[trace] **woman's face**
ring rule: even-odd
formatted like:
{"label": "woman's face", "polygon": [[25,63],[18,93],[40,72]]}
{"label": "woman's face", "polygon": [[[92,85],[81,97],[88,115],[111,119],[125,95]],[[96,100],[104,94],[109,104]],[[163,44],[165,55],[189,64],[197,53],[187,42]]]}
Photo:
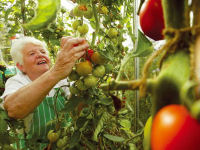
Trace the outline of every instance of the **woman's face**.
{"label": "woman's face", "polygon": [[20,70],[29,76],[30,79],[33,80],[40,76],[42,74],[50,69],[50,60],[48,54],[42,46],[33,44],[31,43],[29,43],[25,45],[22,51],[23,58],[23,62],[25,62],[21,65],[21,69]]}

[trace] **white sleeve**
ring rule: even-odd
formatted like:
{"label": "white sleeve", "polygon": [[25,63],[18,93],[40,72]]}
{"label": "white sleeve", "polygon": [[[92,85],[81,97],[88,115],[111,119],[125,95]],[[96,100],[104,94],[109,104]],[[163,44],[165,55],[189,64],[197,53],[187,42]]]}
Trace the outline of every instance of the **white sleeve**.
{"label": "white sleeve", "polygon": [[5,85],[5,90],[2,96],[1,97],[3,100],[3,101],[0,105],[2,106],[0,107],[3,107],[4,100],[4,99],[6,96],[15,92],[19,89],[24,86],[23,82],[19,82],[21,81],[16,79],[17,78],[12,78],[12,77],[8,79]]}
{"label": "white sleeve", "polygon": [[69,88],[70,83],[69,83],[67,79],[64,79],[60,81],[57,85],[57,87],[62,87],[63,91],[65,92],[65,96],[69,96],[70,95]]}

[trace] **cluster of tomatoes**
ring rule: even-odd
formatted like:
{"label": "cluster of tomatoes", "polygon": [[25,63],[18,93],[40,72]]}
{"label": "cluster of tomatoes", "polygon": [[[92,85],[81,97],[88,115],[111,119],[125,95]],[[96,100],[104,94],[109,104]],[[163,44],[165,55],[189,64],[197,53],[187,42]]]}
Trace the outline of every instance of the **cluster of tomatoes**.
{"label": "cluster of tomatoes", "polygon": [[75,81],[73,85],[73,86],[70,87],[70,90],[71,94],[78,94],[81,92],[79,91],[84,91],[90,88],[97,86],[99,79],[104,77],[104,75],[110,71],[111,71],[112,68],[109,68],[108,65],[105,65],[106,59],[96,51],[95,53],[92,49],[88,49],[83,59],[82,57],[79,62],[77,62],[70,75],[69,74],[69,78],[71,81]]}
{"label": "cluster of tomatoes", "polygon": [[[74,8],[72,12],[74,14],[72,15],[79,18],[83,17],[87,19],[91,19],[92,18],[94,14],[93,13],[92,7],[90,5],[86,5],[82,4],[84,5],[78,5]],[[77,19],[79,20],[75,20],[72,24],[72,27],[74,30],[79,32],[81,36],[82,35],[85,35],[89,30],[89,28],[87,24],[84,24],[82,20],[81,19]]]}

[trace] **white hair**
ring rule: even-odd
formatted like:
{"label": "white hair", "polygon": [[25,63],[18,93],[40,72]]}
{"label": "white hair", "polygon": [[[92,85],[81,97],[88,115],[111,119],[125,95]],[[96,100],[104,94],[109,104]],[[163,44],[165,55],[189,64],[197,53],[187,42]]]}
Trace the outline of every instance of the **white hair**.
{"label": "white hair", "polygon": [[48,52],[46,43],[37,39],[33,37],[23,36],[25,37],[22,37],[18,39],[13,40],[11,47],[10,53],[15,64],[17,63],[22,64],[23,64],[23,56],[22,51],[26,44],[30,44],[29,43],[41,46],[45,49],[44,50]]}

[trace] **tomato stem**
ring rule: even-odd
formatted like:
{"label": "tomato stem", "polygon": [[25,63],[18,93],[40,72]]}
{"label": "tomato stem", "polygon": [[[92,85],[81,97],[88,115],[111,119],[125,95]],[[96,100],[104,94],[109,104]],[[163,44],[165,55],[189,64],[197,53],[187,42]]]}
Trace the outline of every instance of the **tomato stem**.
{"label": "tomato stem", "polygon": [[96,38],[97,33],[98,35],[99,29],[99,20],[96,8],[96,6],[92,1],[92,8],[94,15],[96,23],[96,31],[94,32],[93,33],[91,47],[93,48]]}
{"label": "tomato stem", "polygon": [[171,104],[178,104],[182,103],[182,98],[181,100],[180,94],[182,87],[189,79],[190,77],[190,61],[188,53],[182,50],[177,51],[177,52],[172,55],[168,56],[163,64],[155,85],[153,91],[153,115],[155,115],[159,109],[166,105]]}
{"label": "tomato stem", "polygon": [[[136,80],[122,81],[120,81],[112,80],[111,82],[99,85],[101,86],[99,87],[106,91],[111,90],[135,90],[139,88],[141,81],[140,79]],[[154,84],[154,80],[152,79],[148,79],[147,82],[147,90],[150,91],[151,91],[151,88],[152,90]]]}
{"label": "tomato stem", "polygon": [[198,0],[192,0],[192,4],[193,18],[193,25],[200,25],[200,18],[199,20],[200,16],[200,1]]}
{"label": "tomato stem", "polygon": [[165,28],[173,28],[177,29],[187,27],[189,24],[189,22],[187,22],[186,10],[188,9],[188,0],[162,0],[163,11],[164,15],[165,24]]}

